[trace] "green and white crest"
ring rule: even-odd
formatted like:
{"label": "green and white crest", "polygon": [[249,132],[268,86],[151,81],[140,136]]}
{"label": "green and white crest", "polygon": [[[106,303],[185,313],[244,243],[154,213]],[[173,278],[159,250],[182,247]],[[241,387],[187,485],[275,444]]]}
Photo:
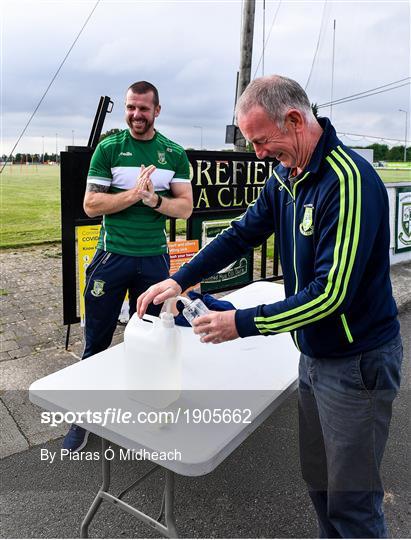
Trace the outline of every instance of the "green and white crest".
{"label": "green and white crest", "polygon": [[309,205],[304,205],[305,210],[302,222],[300,224],[299,229],[300,231],[304,236],[308,236],[313,234],[313,214],[314,208],[312,204],[307,204]]}
{"label": "green and white crest", "polygon": [[404,251],[411,251],[411,189],[410,185],[405,187],[396,187],[396,194],[395,217],[395,242],[394,253],[400,253]]}
{"label": "green and white crest", "polygon": [[401,243],[407,246],[411,245],[411,202],[402,202],[401,215],[401,220],[402,230],[399,234],[399,239]]}
{"label": "green and white crest", "polygon": [[403,229],[409,237],[411,234],[411,202],[407,202],[402,204],[402,225]]}
{"label": "green and white crest", "polygon": [[158,157],[158,161],[160,164],[164,164],[168,163],[166,161],[165,152],[161,152],[159,151],[157,153]]}
{"label": "green and white crest", "polygon": [[93,289],[91,290],[91,294],[96,297],[100,297],[104,295],[105,293],[104,288],[105,282],[101,280],[94,280]]}

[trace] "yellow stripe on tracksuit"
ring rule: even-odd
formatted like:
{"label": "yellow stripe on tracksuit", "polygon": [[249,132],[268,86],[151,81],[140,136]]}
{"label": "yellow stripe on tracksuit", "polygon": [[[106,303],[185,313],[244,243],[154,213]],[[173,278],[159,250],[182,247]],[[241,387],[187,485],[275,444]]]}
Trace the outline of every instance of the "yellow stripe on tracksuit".
{"label": "yellow stripe on tracksuit", "polygon": [[[327,278],[327,283],[323,293],[316,298],[299,306],[276,315],[266,317],[258,316],[253,319],[260,334],[286,332],[317,321],[328,316],[338,308],[345,298],[349,281],[354,263],[358,245],[360,229],[361,209],[361,175],[356,165],[349,155],[339,146],[338,152],[334,149],[326,159],[338,176],[340,188],[340,206],[335,245],[333,252],[333,262]],[[348,251],[352,240],[352,245],[349,254]],[[345,189],[348,183],[348,190]]]}

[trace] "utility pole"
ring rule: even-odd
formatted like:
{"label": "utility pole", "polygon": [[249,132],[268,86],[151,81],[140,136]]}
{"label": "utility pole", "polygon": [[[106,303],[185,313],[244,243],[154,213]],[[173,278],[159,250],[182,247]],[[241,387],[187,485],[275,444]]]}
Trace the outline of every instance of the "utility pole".
{"label": "utility pole", "polygon": [[[255,6],[255,0],[244,0],[243,17],[243,22],[241,34],[241,45],[240,66],[237,91],[237,101],[249,83],[251,78],[251,70],[254,26]],[[246,147],[246,142],[240,131],[237,128],[235,139],[235,151],[245,151]]]}

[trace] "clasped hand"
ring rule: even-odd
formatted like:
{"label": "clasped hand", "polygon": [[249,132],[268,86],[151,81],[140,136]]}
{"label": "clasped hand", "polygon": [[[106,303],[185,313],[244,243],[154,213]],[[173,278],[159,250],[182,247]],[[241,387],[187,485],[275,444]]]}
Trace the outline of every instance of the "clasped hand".
{"label": "clasped hand", "polygon": [[150,206],[155,206],[156,202],[156,199],[154,190],[154,186],[151,180],[151,173],[152,175],[157,168],[153,165],[146,167],[142,164],[141,167],[140,175],[137,180],[134,190],[136,195],[136,203],[141,199],[145,205]]}

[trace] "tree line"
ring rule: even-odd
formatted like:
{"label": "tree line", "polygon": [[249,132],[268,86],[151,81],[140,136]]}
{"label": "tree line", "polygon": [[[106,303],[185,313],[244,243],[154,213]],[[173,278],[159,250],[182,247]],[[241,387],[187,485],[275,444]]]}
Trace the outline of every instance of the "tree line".
{"label": "tree line", "polygon": [[[59,154],[53,153],[44,153],[44,155],[40,154],[20,153],[16,153],[15,155],[11,156],[9,161],[17,164],[24,163],[22,164],[29,163],[43,163],[60,161]],[[1,161],[4,162],[10,157],[5,154],[1,155]]]}
{"label": "tree line", "polygon": [[[389,148],[388,145],[375,143],[365,147],[363,146],[352,146],[351,148],[355,149],[356,148],[361,149],[365,148],[374,150],[374,162],[383,161],[391,161],[398,162],[404,160],[404,145],[396,146]],[[411,161],[411,147],[407,147],[406,154],[406,161]]]}
{"label": "tree line", "polygon": [[[366,146],[349,146],[354,149],[374,149],[374,162],[381,162],[386,161],[401,162],[404,158],[404,145],[394,146],[390,148],[385,144],[376,143]],[[59,161],[59,155],[54,153],[37,154],[21,153],[16,153],[12,158],[13,163],[42,163]],[[121,131],[120,129],[115,128],[103,133],[100,137],[100,141],[113,134]],[[407,147],[406,156],[406,161],[411,161],[411,147]],[[247,151],[254,151],[250,142],[247,146]],[[7,157],[4,153],[1,157],[2,162],[6,161]],[[193,150],[193,148],[188,148],[185,150]]]}
{"label": "tree line", "polygon": [[[366,149],[374,149],[374,162],[383,161],[403,161],[404,157],[404,145],[396,146],[389,148],[388,145],[375,143],[367,146],[350,146],[351,148]],[[100,135],[100,141],[113,134],[120,132],[121,130],[117,128],[113,128]],[[411,147],[407,147],[406,161],[411,161]],[[253,152],[253,148],[251,143],[247,143],[246,151]],[[312,108],[314,113],[317,117],[316,104],[312,104]],[[186,150],[194,150],[194,148],[186,148]],[[225,149],[225,151],[229,151],[232,149]]]}

